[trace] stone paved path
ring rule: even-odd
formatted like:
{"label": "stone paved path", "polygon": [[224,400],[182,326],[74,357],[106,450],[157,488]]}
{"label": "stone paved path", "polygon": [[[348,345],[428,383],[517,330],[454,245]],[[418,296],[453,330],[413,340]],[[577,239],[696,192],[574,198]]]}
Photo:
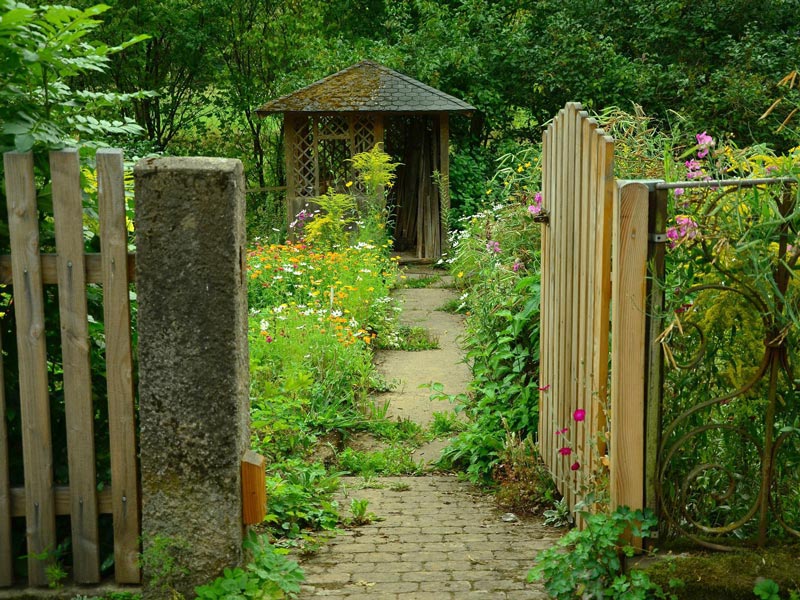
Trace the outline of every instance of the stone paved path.
{"label": "stone paved path", "polygon": [[[422,477],[392,477],[371,479],[367,488],[362,478],[345,478],[339,502],[346,513],[352,499],[368,499],[368,510],[379,518],[371,524],[344,531],[312,557],[301,561],[307,580],[299,598],[406,599],[454,600],[475,598],[494,599],[547,599],[542,587],[524,582],[537,551],[551,546],[559,536],[559,531],[544,527],[538,519],[504,523],[491,497],[453,476],[438,475]],[[430,391],[419,385],[439,381],[450,395],[465,391],[469,376],[456,340],[463,330],[462,318],[435,310],[456,293],[440,287],[449,281],[445,278],[433,288],[399,290],[398,295],[405,306],[400,322],[425,326],[439,338],[440,349],[422,352],[382,352],[376,361],[383,374],[401,379],[397,390],[388,397],[391,416],[409,418],[424,426],[430,423],[434,411],[453,410],[449,402],[430,402]],[[435,441],[414,454],[432,463],[446,442]],[[415,268],[407,276],[426,276],[425,269]]]}
{"label": "stone paved path", "polygon": [[360,479],[348,478],[342,504],[348,506],[351,498],[369,499],[369,510],[383,520],[345,531],[315,555],[302,563],[308,579],[300,598],[318,597],[386,600],[403,599],[455,600],[476,598],[493,599],[531,599],[544,600],[548,597],[539,586],[526,583],[525,578],[537,550],[549,547],[558,537],[558,531],[544,527],[539,519],[509,523],[503,521],[491,498],[453,476],[379,478],[370,483],[382,486],[378,489],[357,489]]}

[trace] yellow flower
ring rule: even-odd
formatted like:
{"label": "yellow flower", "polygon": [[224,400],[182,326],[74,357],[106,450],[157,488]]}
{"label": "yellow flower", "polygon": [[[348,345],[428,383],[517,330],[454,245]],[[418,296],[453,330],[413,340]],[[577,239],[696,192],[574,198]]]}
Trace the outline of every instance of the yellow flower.
{"label": "yellow flower", "polygon": [[463,278],[464,274],[463,271],[460,271],[457,275],[458,278]]}
{"label": "yellow flower", "polygon": [[522,165],[519,165],[517,169],[518,174],[519,173],[523,172],[524,169]]}
{"label": "yellow flower", "polygon": [[489,189],[486,191],[486,195],[491,195],[492,191],[493,190]]}
{"label": "yellow flower", "polygon": [[524,166],[527,168],[530,168],[531,164],[530,162],[526,162]]}
{"label": "yellow flower", "polygon": [[347,188],[349,188],[353,185],[353,181],[349,181],[345,184]]}

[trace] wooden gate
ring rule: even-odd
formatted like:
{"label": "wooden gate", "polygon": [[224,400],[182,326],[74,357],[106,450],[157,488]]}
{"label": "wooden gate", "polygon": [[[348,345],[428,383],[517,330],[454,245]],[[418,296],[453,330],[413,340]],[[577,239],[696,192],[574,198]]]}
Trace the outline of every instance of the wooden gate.
{"label": "wooden gate", "polygon": [[650,217],[648,186],[641,182],[615,182],[613,171],[613,141],[577,103],[568,103],[543,135],[543,207],[547,220],[542,235],[542,260],[540,352],[540,406],[539,439],[541,453],[571,511],[595,489],[599,479],[608,474],[611,506],[645,507],[645,394],[648,353],[646,339],[647,269]]}
{"label": "wooden gate", "polygon": [[613,142],[577,103],[568,103],[544,133],[542,161],[543,168],[542,205],[549,220],[542,233],[542,257],[540,359],[540,405],[539,438],[541,452],[570,508],[574,508],[587,484],[585,474],[593,472],[598,455],[605,454],[604,443],[598,434],[605,431],[608,364],[610,281],[610,246],[613,187]]}
{"label": "wooden gate", "polygon": [[[50,153],[56,254],[41,254],[33,155],[11,152],[4,155],[11,255],[0,257],[0,284],[11,287],[16,325],[24,484],[9,481],[9,450],[8,439],[4,374],[0,350],[0,558],[0,586],[13,585],[12,519],[25,518],[29,586],[47,585],[47,570],[57,546],[56,515],[69,515],[74,582],[93,583],[100,581],[100,538],[98,514],[113,514],[115,579],[119,583],[138,583],[140,579],[138,563],[140,527],[139,480],[137,465],[129,293],[133,261],[128,254],[122,151],[101,149],[97,154],[98,201],[101,254],[84,253],[84,220],[80,168],[77,150]],[[103,289],[106,373],[109,423],[111,486],[98,492],[87,304],[87,284],[100,284]],[[67,448],[53,448],[44,309],[45,285],[57,285],[63,362],[63,387]],[[54,484],[53,453],[68,454],[68,487]]]}

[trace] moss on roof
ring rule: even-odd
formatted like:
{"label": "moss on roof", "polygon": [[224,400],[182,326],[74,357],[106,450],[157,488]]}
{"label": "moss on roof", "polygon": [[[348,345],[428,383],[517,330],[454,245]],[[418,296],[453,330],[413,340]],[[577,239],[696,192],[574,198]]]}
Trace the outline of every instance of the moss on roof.
{"label": "moss on roof", "polygon": [[460,112],[473,112],[475,108],[463,101],[416,80],[371,61],[362,61],[294,92],[266,103],[255,111],[260,116],[285,112],[399,112],[403,113]]}

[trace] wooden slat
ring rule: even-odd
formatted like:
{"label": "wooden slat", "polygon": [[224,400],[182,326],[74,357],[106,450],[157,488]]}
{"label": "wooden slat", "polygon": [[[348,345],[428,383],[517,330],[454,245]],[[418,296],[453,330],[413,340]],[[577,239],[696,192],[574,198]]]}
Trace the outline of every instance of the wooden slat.
{"label": "wooden slat", "polygon": [[[552,439],[549,407],[551,394],[549,390],[552,356],[549,343],[551,338],[549,312],[551,301],[550,273],[552,269],[550,243],[550,225],[546,224],[541,227],[541,269],[540,300],[539,388],[539,408],[538,441],[541,456],[544,462],[549,465],[549,459],[547,455]],[[550,214],[551,201],[549,187],[551,178],[550,173],[550,149],[552,124],[543,133],[541,161],[542,171],[542,210]]]}
{"label": "wooden slat", "polygon": [[13,564],[11,550],[11,506],[9,470],[8,436],[6,420],[6,408],[2,336],[0,332],[0,587],[13,585]]}
{"label": "wooden slat", "polygon": [[50,153],[50,159],[56,242],[58,253],[58,289],[63,365],[63,375],[68,464],[71,495],[71,543],[73,555],[73,578],[76,583],[95,583],[100,579],[93,413],[87,303],[84,258],[82,192],[80,184],[80,167],[77,149]]}
{"label": "wooden slat", "polygon": [[[101,255],[97,253],[86,253],[84,262],[86,283],[102,283],[102,268]],[[51,254],[40,254],[42,281],[45,285],[58,283],[57,264],[57,255]],[[13,284],[13,276],[12,261],[10,255],[0,255],[0,284],[9,285]],[[135,270],[135,254],[127,254],[127,268],[129,280],[133,281]]]}
{"label": "wooden slat", "polygon": [[[590,231],[593,227],[588,196],[590,184],[588,175],[589,167],[589,145],[587,137],[591,127],[587,113],[581,110],[577,123],[576,138],[578,142],[578,167],[575,172],[580,182],[579,189],[576,189],[577,213],[579,217],[576,221],[576,238],[579,245],[578,256],[580,269],[576,271],[578,292],[576,300],[578,322],[576,339],[577,371],[577,388],[575,396],[575,408],[585,410],[591,399],[587,366],[591,358],[587,351],[588,337],[587,327],[590,317],[590,309],[588,299],[588,284],[590,269],[588,248]],[[576,486],[580,491],[588,484],[591,450],[587,433],[587,423],[575,423],[577,458],[581,466],[576,475]]]}
{"label": "wooden slat", "polygon": [[33,586],[47,585],[45,570],[49,561],[36,558],[37,554],[52,552],[56,546],[55,519],[53,492],[52,450],[46,357],[43,291],[39,253],[38,216],[32,154],[11,152],[4,154],[9,225],[12,257],[19,369],[23,455],[26,495],[26,520],[29,584]]}
{"label": "wooden slat", "polygon": [[596,241],[595,245],[596,277],[593,293],[597,316],[593,337],[594,377],[592,385],[597,394],[592,409],[592,427],[596,434],[596,440],[599,455],[605,454],[606,444],[604,437],[607,426],[606,408],[608,395],[610,310],[611,304],[611,269],[613,202],[615,192],[613,139],[605,134],[603,130],[597,129],[595,133],[597,145],[597,163],[592,165],[595,169],[595,188],[598,195],[595,220]]}
{"label": "wooden slat", "polygon": [[[575,103],[568,103],[565,117],[567,134],[564,152],[564,172],[566,193],[565,254],[562,260],[565,270],[565,285],[563,317],[565,324],[565,336],[561,342],[565,351],[563,371],[563,394],[560,399],[561,409],[561,423],[570,429],[570,445],[574,445],[576,437],[576,429],[571,417],[571,409],[575,394],[575,379],[574,350],[575,336],[573,316],[574,297],[575,257],[574,247],[575,241],[574,219],[575,205],[575,185],[576,181],[575,168]],[[570,506],[574,507],[576,501],[573,474],[569,467],[572,462],[572,456],[562,458],[561,462],[566,488],[566,495]]]}
{"label": "wooden slat", "polygon": [[[67,486],[54,486],[54,496],[55,514],[58,516],[67,516],[71,514],[71,499],[70,488]],[[10,505],[12,517],[25,517],[25,508],[26,496],[24,487],[14,487],[10,489]],[[98,514],[112,514],[113,510],[111,488],[108,487],[97,493],[98,501]]]}
{"label": "wooden slat", "polygon": [[[582,235],[585,241],[582,250],[582,260],[584,264],[585,276],[583,287],[584,322],[582,332],[582,353],[584,360],[582,371],[583,383],[582,407],[589,416],[596,392],[592,385],[592,376],[594,359],[592,352],[592,337],[596,308],[593,301],[592,293],[596,272],[593,256],[594,252],[596,223],[594,218],[595,212],[595,182],[592,176],[592,155],[595,149],[592,143],[597,125],[593,118],[584,118],[582,130],[582,177],[585,183],[582,193],[582,201],[585,214]],[[594,460],[595,448],[593,441],[594,433],[591,427],[591,420],[583,422],[584,440],[583,457],[584,473],[593,473],[595,466]]]}
{"label": "wooden slat", "polygon": [[614,202],[613,264],[612,283],[613,323],[611,410],[613,421],[610,445],[610,488],[612,508],[625,505],[635,509],[644,508],[644,446],[643,431],[645,419],[644,410],[645,376],[645,326],[648,207],[648,189],[641,183],[619,183]]}
{"label": "wooden slat", "polygon": [[103,272],[104,314],[106,341],[106,352],[114,532],[115,578],[118,583],[138,583],[140,579],[138,564],[140,525],[131,346],[129,284],[126,268],[127,252],[127,232],[125,224],[125,209],[123,159],[121,150],[101,150],[97,152],[98,194]]}
{"label": "wooden slat", "polygon": [[[564,241],[564,222],[566,213],[563,198],[563,170],[564,122],[562,110],[556,120],[554,134],[554,192],[554,217],[550,220],[553,227],[554,266],[553,271],[553,284],[554,288],[552,317],[555,335],[553,349],[554,357],[552,411],[552,426],[556,429],[563,427],[560,400],[564,392],[561,377],[563,366],[563,347],[564,323],[561,317],[563,308],[564,294],[563,283],[564,277],[563,258],[565,254]],[[560,457],[557,451],[561,438],[554,438],[554,443],[551,449],[551,461],[559,488],[563,489],[562,473],[560,469]]]}

